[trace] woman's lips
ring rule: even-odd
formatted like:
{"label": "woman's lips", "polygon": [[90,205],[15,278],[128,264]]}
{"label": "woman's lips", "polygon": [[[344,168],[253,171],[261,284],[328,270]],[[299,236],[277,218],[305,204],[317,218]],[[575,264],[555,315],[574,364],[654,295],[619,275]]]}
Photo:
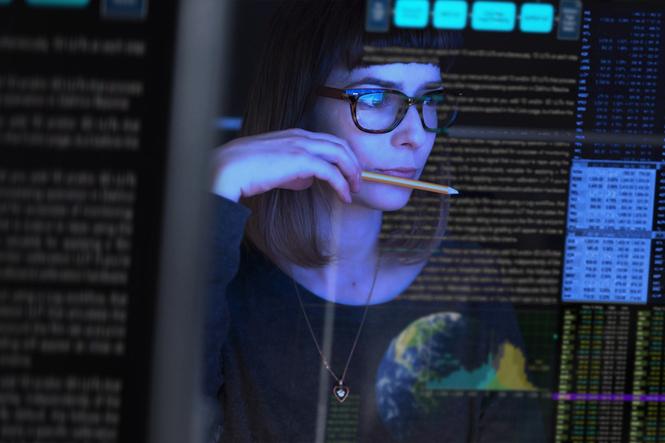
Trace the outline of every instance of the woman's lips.
{"label": "woman's lips", "polygon": [[399,177],[403,178],[414,179],[417,170],[414,168],[395,168],[393,169],[375,169],[375,172],[382,174]]}

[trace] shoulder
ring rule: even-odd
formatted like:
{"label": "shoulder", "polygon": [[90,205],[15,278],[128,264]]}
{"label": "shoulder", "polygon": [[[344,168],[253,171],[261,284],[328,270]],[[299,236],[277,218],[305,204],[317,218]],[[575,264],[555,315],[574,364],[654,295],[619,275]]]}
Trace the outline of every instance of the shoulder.
{"label": "shoulder", "polygon": [[240,251],[240,257],[238,271],[234,279],[231,283],[230,292],[230,297],[239,296],[243,298],[259,295],[272,294],[279,291],[285,285],[288,280],[280,268],[275,265],[266,255],[253,245],[245,236],[241,244]]}

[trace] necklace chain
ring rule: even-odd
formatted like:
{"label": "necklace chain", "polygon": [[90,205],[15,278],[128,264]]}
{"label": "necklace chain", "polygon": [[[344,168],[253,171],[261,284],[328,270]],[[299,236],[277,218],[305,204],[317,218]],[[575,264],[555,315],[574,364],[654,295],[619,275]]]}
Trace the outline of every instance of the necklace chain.
{"label": "necklace chain", "polygon": [[356,348],[358,341],[366,319],[370,301],[372,296],[378,273],[380,261],[380,257],[379,257],[373,277],[371,287],[366,300],[363,315],[350,351],[343,371],[341,377],[338,377],[333,371],[322,350],[314,333],[311,323],[307,314],[300,294],[296,282],[292,277],[292,279],[297,297],[311,336],[313,340],[324,366],[337,382],[342,387],[352,357]]}

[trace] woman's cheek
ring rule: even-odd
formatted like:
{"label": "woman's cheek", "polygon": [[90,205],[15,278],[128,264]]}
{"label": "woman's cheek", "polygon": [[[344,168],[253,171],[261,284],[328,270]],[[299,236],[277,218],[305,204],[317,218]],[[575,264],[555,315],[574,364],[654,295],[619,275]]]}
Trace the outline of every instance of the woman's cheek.
{"label": "woman's cheek", "polygon": [[369,134],[361,131],[352,123],[353,127],[348,129],[349,133],[346,138],[349,142],[351,148],[354,152],[361,165],[366,170],[386,166],[385,158],[391,148],[390,141],[382,134]]}

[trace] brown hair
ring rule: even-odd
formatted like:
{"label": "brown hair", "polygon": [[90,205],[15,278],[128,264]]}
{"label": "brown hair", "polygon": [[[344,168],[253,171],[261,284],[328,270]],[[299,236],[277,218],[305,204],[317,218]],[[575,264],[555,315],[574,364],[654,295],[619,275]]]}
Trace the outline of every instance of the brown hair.
{"label": "brown hair", "polygon": [[[447,48],[458,45],[455,35],[430,29],[420,30],[394,29],[386,33],[369,34],[364,32],[364,0],[311,0],[288,2],[279,8],[271,23],[268,40],[260,59],[259,65],[247,103],[240,135],[245,136],[303,126],[304,119],[315,99],[313,91],[325,82],[334,66],[341,63],[349,70],[371,64],[363,61],[364,47]],[[303,191],[275,189],[241,201],[252,210],[246,231],[248,241],[271,258],[280,257],[303,267],[321,267],[331,262],[335,258],[324,254],[317,230],[315,203],[323,198],[321,183],[316,180],[314,185]],[[387,223],[396,230],[380,233],[380,249],[403,263],[414,263],[426,259],[438,244],[444,231],[447,211],[447,198],[438,198],[438,215],[426,214],[425,204],[431,208],[432,197],[415,190],[409,205],[401,211],[408,215],[409,222]],[[429,165],[422,176],[432,175],[434,169]]]}

